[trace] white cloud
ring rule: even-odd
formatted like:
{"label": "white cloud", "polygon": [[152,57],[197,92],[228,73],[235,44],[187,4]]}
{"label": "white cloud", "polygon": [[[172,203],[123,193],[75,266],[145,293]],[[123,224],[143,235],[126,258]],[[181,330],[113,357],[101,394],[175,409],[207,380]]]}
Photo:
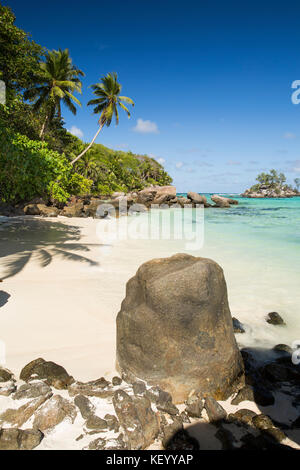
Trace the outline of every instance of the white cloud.
{"label": "white cloud", "polygon": [[77,138],[81,138],[83,137],[83,133],[82,130],[75,126],[72,126],[71,129],[68,129],[68,133],[69,132],[73,135],[79,137]]}
{"label": "white cloud", "polygon": [[292,139],[296,138],[296,135],[294,133],[290,132],[286,132],[283,136],[284,139]]}
{"label": "white cloud", "polygon": [[162,164],[162,165],[166,162],[165,159],[160,157],[160,158],[157,159],[158,163]]}
{"label": "white cloud", "polygon": [[183,166],[183,162],[177,162],[175,165],[177,169],[179,169]]}
{"label": "white cloud", "polygon": [[137,118],[137,123],[135,127],[133,129],[135,132],[147,134],[145,133],[159,133],[159,131],[156,123],[149,120],[144,120],[140,118],[138,120]]}

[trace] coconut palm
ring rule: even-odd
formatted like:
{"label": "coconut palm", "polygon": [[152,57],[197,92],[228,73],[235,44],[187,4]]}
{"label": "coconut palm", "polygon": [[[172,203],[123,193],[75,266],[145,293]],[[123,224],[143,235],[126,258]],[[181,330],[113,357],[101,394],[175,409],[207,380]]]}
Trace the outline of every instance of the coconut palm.
{"label": "coconut palm", "polygon": [[84,155],[83,158],[78,161],[75,168],[76,172],[77,172],[86,178],[94,180],[96,179],[99,173],[100,169],[97,159],[94,155],[89,153]]}
{"label": "coconut palm", "polygon": [[40,133],[40,138],[43,138],[47,124],[56,116],[61,120],[61,101],[75,115],[77,110],[74,103],[81,105],[80,101],[72,94],[75,92],[81,93],[82,83],[79,77],[85,75],[82,71],[72,64],[72,60],[67,49],[63,50],[59,49],[58,51],[54,50],[47,53],[45,61],[40,63],[40,75],[36,77],[34,85],[25,91],[24,98],[34,102],[33,106],[34,110],[42,110],[45,116]]}
{"label": "coconut palm", "polygon": [[95,105],[94,114],[101,114],[98,122],[99,128],[94,137],[86,149],[77,156],[71,163],[72,165],[87,152],[93,144],[105,124],[108,128],[109,127],[114,116],[116,124],[118,125],[119,119],[118,107],[120,106],[127,114],[130,119],[130,113],[128,109],[123,103],[134,105],[133,99],[124,96],[120,96],[122,86],[118,81],[117,73],[113,72],[114,73],[109,73],[105,76],[101,78],[100,82],[91,86],[92,89],[97,98],[89,101],[87,105]]}

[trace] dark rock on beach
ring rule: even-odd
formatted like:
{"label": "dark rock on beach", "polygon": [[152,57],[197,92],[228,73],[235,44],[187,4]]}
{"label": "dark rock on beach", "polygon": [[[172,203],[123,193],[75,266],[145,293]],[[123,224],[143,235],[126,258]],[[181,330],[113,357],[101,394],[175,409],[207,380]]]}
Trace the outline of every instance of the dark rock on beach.
{"label": "dark rock on beach", "polygon": [[192,395],[187,399],[186,404],[186,412],[188,416],[196,418],[200,418],[201,416],[204,405],[203,404],[203,400],[197,396],[196,395]]}
{"label": "dark rock on beach", "polygon": [[4,368],[0,366],[0,383],[10,381],[13,377],[13,376],[12,372],[7,369]]}
{"label": "dark rock on beach", "polygon": [[267,322],[273,325],[285,325],[285,323],[281,316],[276,312],[269,312],[266,319]]}
{"label": "dark rock on beach", "polygon": [[219,265],[211,260],[183,254],[178,254],[169,258],[151,260],[140,267],[136,275],[127,284],[126,295],[117,318],[117,359],[120,370],[134,377],[143,379],[150,384],[157,385],[171,394],[175,403],[185,402],[192,390],[201,390],[203,394],[210,395],[218,399],[226,399],[243,384],[243,362],[234,337],[232,321],[227,298],[227,290],[223,272]]}
{"label": "dark rock on beach", "polygon": [[234,333],[245,333],[245,330],[242,324],[239,320],[234,317],[232,318],[233,326]]}
{"label": "dark rock on beach", "polygon": [[26,382],[37,379],[41,380],[45,380],[47,384],[52,386],[58,389],[65,389],[75,381],[67,372],[63,367],[51,361],[46,361],[42,358],[38,358],[25,366],[22,370],[20,375],[20,379]]}
{"label": "dark rock on beach", "polygon": [[151,408],[150,400],[146,397],[130,397],[125,391],[119,390],[115,392],[113,399],[113,404],[119,421],[125,432],[125,438],[129,449],[136,449],[134,450],[144,449],[152,442],[158,434],[159,430],[158,420],[157,417]]}
{"label": "dark rock on beach", "polygon": [[227,417],[227,414],[223,407],[213,398],[208,396],[205,400],[204,406],[208,416],[210,422],[216,423],[223,420]]}
{"label": "dark rock on beach", "polygon": [[31,450],[38,446],[42,440],[44,436],[40,430],[26,429],[0,429],[0,450]]}

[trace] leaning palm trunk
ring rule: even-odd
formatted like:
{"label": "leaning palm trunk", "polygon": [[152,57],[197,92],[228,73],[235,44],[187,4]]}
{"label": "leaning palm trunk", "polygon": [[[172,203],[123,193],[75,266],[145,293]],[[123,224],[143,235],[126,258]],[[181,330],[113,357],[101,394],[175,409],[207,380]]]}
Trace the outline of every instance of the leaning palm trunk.
{"label": "leaning palm trunk", "polygon": [[40,138],[40,139],[44,140],[44,134],[48,118],[48,117],[47,115],[42,125],[39,136]]}
{"label": "leaning palm trunk", "polygon": [[82,152],[74,159],[72,160],[71,165],[75,165],[73,164],[86,153],[91,147],[95,141],[98,135],[102,129],[104,125],[104,123],[102,123],[99,128],[97,132],[92,140],[86,149]]}

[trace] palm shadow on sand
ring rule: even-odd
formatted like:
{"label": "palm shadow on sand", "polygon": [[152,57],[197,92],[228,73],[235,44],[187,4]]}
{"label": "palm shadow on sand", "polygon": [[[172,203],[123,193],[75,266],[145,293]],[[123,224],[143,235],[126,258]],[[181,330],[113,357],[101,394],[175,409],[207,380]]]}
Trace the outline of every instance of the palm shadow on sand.
{"label": "palm shadow on sand", "polygon": [[0,253],[1,279],[7,279],[14,276],[23,270],[32,257],[39,262],[41,267],[45,267],[49,265],[56,256],[67,260],[71,260],[86,264],[90,266],[99,266],[99,263],[83,255],[75,252],[89,252],[91,247],[100,246],[104,246],[101,244],[88,244],[80,242],[81,230],[78,226],[67,225],[57,221],[44,220],[29,217],[25,218],[16,218],[3,222],[0,226]]}

